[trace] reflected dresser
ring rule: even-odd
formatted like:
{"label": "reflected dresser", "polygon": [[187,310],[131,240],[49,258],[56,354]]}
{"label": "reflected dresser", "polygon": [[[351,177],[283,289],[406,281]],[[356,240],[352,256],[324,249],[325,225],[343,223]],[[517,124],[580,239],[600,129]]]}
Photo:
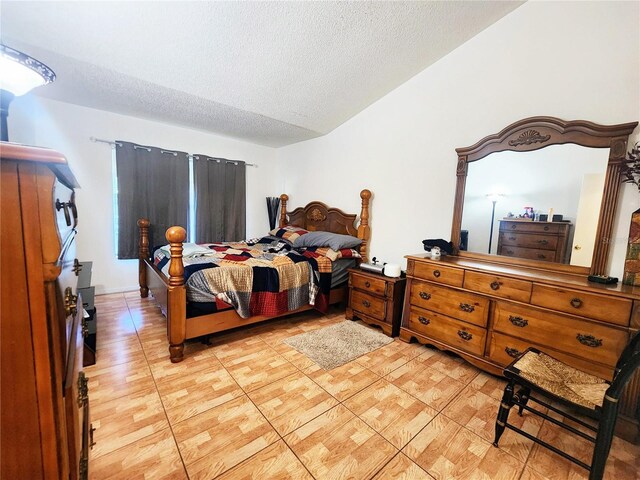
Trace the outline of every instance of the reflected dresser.
{"label": "reflected dresser", "polygon": [[572,224],[568,222],[540,222],[516,220],[500,220],[497,251],[498,255],[542,261],[561,263],[568,263],[567,247]]}
{"label": "reflected dresser", "polygon": [[90,433],[87,382],[82,370],[83,336],[85,330],[80,300],[75,293],[79,267],[75,257],[75,240],[77,221],[74,190],[77,185],[64,157],[53,150],[23,146],[2,142],[0,146],[2,168],[0,191],[2,200],[1,231],[2,256],[1,277],[1,458],[0,477],[8,479],[88,479],[88,454]]}
{"label": "reflected dresser", "polygon": [[[400,337],[404,341],[417,340],[456,353],[480,368],[494,374],[501,374],[503,368],[528,347],[533,346],[575,367],[601,377],[611,379],[616,361],[633,333],[640,329],[640,288],[619,285],[613,286],[589,283],[585,276],[559,273],[526,267],[454,256],[433,260],[422,255],[408,256],[406,291]],[[636,412],[640,390],[640,380],[637,374],[627,387],[621,407],[619,425],[624,436],[629,439],[637,434]]]}

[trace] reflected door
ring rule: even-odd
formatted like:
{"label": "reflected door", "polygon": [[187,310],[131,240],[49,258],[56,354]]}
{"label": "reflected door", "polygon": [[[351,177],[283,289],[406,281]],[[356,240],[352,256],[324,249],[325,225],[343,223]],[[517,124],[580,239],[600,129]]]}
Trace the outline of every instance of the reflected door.
{"label": "reflected door", "polygon": [[576,219],[576,223],[571,254],[570,264],[578,266],[590,266],[593,255],[594,247],[594,240],[596,233],[605,179],[605,174],[584,174],[581,190]]}

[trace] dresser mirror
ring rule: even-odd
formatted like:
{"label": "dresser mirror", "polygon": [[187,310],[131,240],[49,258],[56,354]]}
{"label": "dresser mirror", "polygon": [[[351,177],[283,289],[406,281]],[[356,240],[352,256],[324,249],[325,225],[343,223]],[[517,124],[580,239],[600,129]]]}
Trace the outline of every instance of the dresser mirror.
{"label": "dresser mirror", "polygon": [[609,243],[620,184],[619,169],[626,152],[628,137],[638,123],[607,126],[581,121],[566,122],[552,117],[532,117],[517,122],[469,147],[456,149],[458,156],[456,199],[451,239],[460,256],[490,259],[501,262],[583,274],[592,273],[602,274],[606,272]]}

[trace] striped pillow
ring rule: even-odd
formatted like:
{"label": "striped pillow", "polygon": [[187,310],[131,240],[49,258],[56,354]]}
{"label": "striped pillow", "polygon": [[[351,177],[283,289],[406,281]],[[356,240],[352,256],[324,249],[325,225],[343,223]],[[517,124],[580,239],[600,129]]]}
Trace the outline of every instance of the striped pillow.
{"label": "striped pillow", "polygon": [[279,227],[274,229],[269,232],[270,235],[277,237],[292,243],[301,236],[310,232],[298,226],[288,225],[281,228]]}

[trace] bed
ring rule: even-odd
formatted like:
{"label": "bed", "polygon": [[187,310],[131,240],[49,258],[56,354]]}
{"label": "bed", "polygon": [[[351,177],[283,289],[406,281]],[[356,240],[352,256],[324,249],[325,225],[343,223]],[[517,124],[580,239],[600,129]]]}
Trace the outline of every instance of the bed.
{"label": "bed", "polygon": [[[167,332],[171,362],[176,363],[184,359],[184,340],[203,336],[315,308],[313,305],[307,304],[295,309],[273,315],[255,315],[243,319],[233,308],[188,318],[187,313],[187,286],[185,280],[185,262],[183,262],[183,245],[186,239],[186,230],[179,226],[170,227],[166,233],[166,238],[169,243],[169,261],[163,268],[159,268],[150,250],[149,239],[150,222],[146,218],[137,221],[139,228],[139,281],[141,298],[146,298],[151,293],[167,319]],[[360,191],[361,207],[358,226],[356,224],[357,214],[348,214],[337,208],[329,207],[318,200],[288,212],[287,207],[288,198],[286,194],[281,195],[281,211],[279,219],[279,227],[284,228],[289,225],[294,225],[308,231],[322,231],[353,236],[363,240],[358,249],[363,262],[368,260],[368,247],[370,238],[369,211],[371,192],[367,189]],[[347,286],[343,284],[327,291],[327,304],[335,304],[346,300]]]}

